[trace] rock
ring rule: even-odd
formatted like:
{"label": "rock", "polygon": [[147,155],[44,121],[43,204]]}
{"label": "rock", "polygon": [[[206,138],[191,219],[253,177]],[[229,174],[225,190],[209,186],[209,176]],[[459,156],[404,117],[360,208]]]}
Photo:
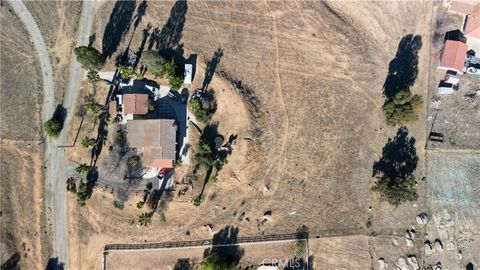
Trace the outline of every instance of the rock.
{"label": "rock", "polygon": [[434,250],[432,248],[431,243],[428,239],[426,242],[425,240],[424,250],[425,248],[425,253],[426,255],[430,255],[434,253]]}
{"label": "rock", "polygon": [[400,256],[397,260],[397,261],[396,265],[398,270],[409,270],[409,268],[406,262],[405,258],[401,257]]}
{"label": "rock", "polygon": [[420,269],[416,256],[412,255],[409,255],[407,259],[408,263],[414,270],[418,270]]}
{"label": "rock", "polygon": [[432,265],[428,265],[426,268],[426,270],[433,270],[433,269]]}
{"label": "rock", "polygon": [[263,189],[263,192],[266,193],[269,191],[269,186],[267,185],[265,185]]}
{"label": "rock", "polygon": [[435,250],[438,252],[443,252],[443,246],[442,242],[438,239],[435,239],[434,244]]}
{"label": "rock", "polygon": [[410,247],[413,246],[414,246],[414,241],[412,239],[408,238],[406,238],[405,241],[406,241],[406,245]]}
{"label": "rock", "polygon": [[379,258],[378,261],[378,265],[379,265],[378,269],[381,270],[387,269],[388,265],[388,262],[387,264],[384,258]]}
{"label": "rock", "polygon": [[272,219],[272,211],[268,210],[270,211],[266,211],[263,216],[264,221],[265,220],[269,220],[268,221]]}
{"label": "rock", "polygon": [[420,213],[417,217],[416,215],[416,219],[417,223],[422,225],[427,223],[429,219],[427,214],[424,212]]}
{"label": "rock", "polygon": [[399,245],[398,240],[394,238],[392,241],[395,246],[398,246]]}
{"label": "rock", "polygon": [[453,240],[449,240],[447,243],[447,250],[456,250],[455,244]]}
{"label": "rock", "polygon": [[442,270],[442,266],[441,262],[437,262],[437,264],[435,264],[434,269],[435,270]]}

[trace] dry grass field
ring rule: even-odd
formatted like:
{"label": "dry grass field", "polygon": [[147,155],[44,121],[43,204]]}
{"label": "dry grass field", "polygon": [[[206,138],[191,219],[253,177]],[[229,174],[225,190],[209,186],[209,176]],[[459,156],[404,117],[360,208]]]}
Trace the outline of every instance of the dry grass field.
{"label": "dry grass field", "polygon": [[[212,223],[214,232],[228,225],[238,226],[241,235],[291,232],[301,225],[306,225],[312,231],[342,228],[355,232],[366,229],[367,219],[373,223],[368,230],[379,232],[393,230],[402,232],[412,224],[419,208],[412,208],[413,203],[407,203],[395,208],[380,200],[378,194],[369,191],[373,184],[372,165],[380,157],[384,144],[396,134],[396,128],[387,127],[381,108],[383,104],[382,89],[389,70],[389,61],[409,48],[400,43],[411,35],[420,35],[422,44],[418,53],[418,74],[411,90],[425,97],[427,93],[432,18],[436,4],[430,1],[356,2],[329,1],[325,2],[217,2],[205,1],[182,3],[155,1],[146,3],[102,2],[97,6],[94,47],[101,49],[113,59],[130,44],[130,50],[137,51],[144,39],[144,48],[162,49],[163,44],[171,45],[187,59],[193,53],[198,55],[194,85],[200,85],[203,80],[203,68],[218,48],[224,49],[216,71],[251,88],[260,102],[260,110],[252,117],[238,94],[221,76],[214,75],[211,85],[221,101],[215,117],[221,134],[238,134],[241,144],[235,148],[217,183],[208,185],[204,202],[197,208],[187,201],[173,200],[166,212],[167,222],[155,220],[149,228],[137,228],[136,219],[142,211],[134,208],[138,198],[132,198],[122,211],[113,208],[110,194],[96,192],[84,208],[78,208],[70,197],[71,238],[70,265],[75,269],[100,267],[102,246],[109,243],[180,240],[212,238],[204,225]],[[415,138],[419,160],[416,174],[420,179],[424,174],[424,152],[426,123],[423,112],[419,121],[409,126],[409,135]],[[272,219],[265,223],[260,222],[265,211],[272,211]],[[247,143],[254,129],[260,144]],[[425,205],[422,195],[416,205]],[[420,194],[424,193],[424,185],[419,183]]]}
{"label": "dry grass field", "polygon": [[7,3],[3,2],[0,11],[1,34],[0,39],[0,75],[0,171],[1,175],[0,186],[1,207],[0,214],[0,233],[1,237],[0,248],[0,261],[3,267],[16,266],[22,269],[39,269],[44,268],[51,252],[49,239],[51,232],[45,219],[45,210],[43,200],[43,192],[42,169],[43,147],[39,144],[41,140],[41,128],[40,124],[42,96],[40,69],[35,51],[29,39],[29,35],[18,18]]}

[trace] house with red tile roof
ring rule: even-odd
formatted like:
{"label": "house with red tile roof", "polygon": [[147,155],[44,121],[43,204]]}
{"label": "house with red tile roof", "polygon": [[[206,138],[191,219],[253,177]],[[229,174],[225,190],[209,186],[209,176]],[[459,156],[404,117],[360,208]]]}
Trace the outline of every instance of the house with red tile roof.
{"label": "house with red tile roof", "polygon": [[177,126],[174,119],[136,119],[127,121],[127,136],[130,147],[134,147],[138,150],[143,153],[143,162],[145,166],[156,168],[171,168],[175,165],[176,155],[176,140]]}
{"label": "house with red tile roof", "polygon": [[447,40],[441,57],[441,62],[439,66],[440,69],[449,70],[455,71],[459,73],[463,73],[465,60],[467,53],[467,45],[461,41],[451,40]]}
{"label": "house with red tile roof", "polygon": [[464,33],[468,40],[469,39],[480,39],[480,4],[478,4],[474,9],[474,11],[469,15],[466,18],[464,29]]}
{"label": "house with red tile roof", "polygon": [[133,115],[146,115],[148,112],[148,94],[124,94],[123,97],[123,114],[124,116]]}
{"label": "house with red tile roof", "polygon": [[480,0],[449,0],[451,1],[446,1],[446,6],[450,12],[461,14],[463,15],[467,15],[472,13],[477,5],[480,4]]}

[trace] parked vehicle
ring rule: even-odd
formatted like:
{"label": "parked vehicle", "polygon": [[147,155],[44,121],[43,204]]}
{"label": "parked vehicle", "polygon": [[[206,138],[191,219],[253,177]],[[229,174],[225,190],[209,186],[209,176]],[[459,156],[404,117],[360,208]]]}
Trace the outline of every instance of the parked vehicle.
{"label": "parked vehicle", "polygon": [[172,168],[162,168],[159,173],[157,177],[160,179],[162,179],[165,175],[171,171],[172,171]]}

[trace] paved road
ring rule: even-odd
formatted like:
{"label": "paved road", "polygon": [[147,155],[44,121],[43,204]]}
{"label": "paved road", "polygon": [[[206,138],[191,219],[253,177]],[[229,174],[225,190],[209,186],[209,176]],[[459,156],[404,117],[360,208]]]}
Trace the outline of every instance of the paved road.
{"label": "paved road", "polygon": [[[66,209],[66,191],[65,156],[64,149],[56,147],[59,145],[66,145],[68,131],[70,130],[72,117],[71,111],[78,94],[83,73],[80,67],[72,56],[70,70],[70,78],[63,105],[67,110],[67,115],[62,132],[57,140],[46,140],[45,153],[47,170],[45,175],[46,179],[46,194],[48,208],[51,210],[51,216],[47,219],[53,222],[53,256],[59,257],[59,261],[67,265],[68,255],[68,239]],[[52,116],[55,109],[53,74],[50,61],[45,43],[41,33],[32,16],[21,0],[9,1],[14,10],[25,25],[32,38],[40,60],[43,78],[44,93],[43,108],[43,120],[46,121]],[[92,22],[94,3],[93,1],[84,1],[80,18],[77,45],[88,45]]]}

